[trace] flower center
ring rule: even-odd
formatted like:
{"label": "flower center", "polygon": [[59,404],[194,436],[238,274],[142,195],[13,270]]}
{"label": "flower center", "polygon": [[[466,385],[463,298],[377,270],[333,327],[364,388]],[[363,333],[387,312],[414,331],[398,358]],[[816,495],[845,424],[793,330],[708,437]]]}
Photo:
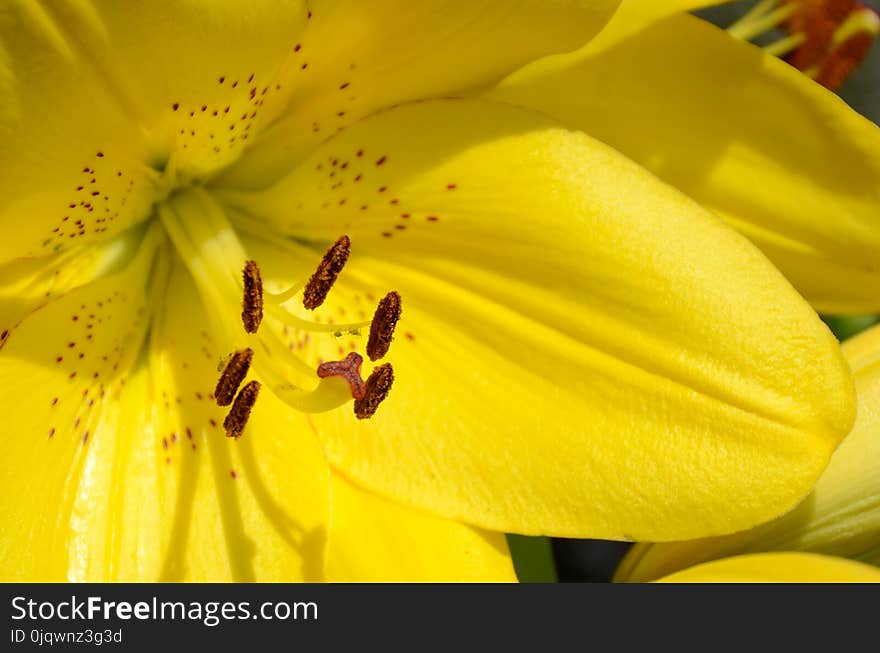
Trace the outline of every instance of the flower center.
{"label": "flower center", "polygon": [[218,341],[227,344],[230,353],[216,382],[214,398],[219,406],[231,406],[224,424],[228,437],[241,437],[260,391],[261,383],[253,380],[239,388],[252,370],[276,396],[294,409],[309,413],[331,410],[354,400],[354,413],[359,420],[371,417],[389,393],[393,380],[391,364],[378,365],[365,382],[361,375],[362,355],[352,351],[341,361],[320,361],[311,364],[290,347],[283,335],[292,329],[321,338],[360,337],[363,329],[369,326],[369,336],[364,350],[372,362],[387,355],[401,311],[401,297],[394,291],[379,301],[373,320],[346,324],[323,323],[295,314],[293,302],[300,294],[302,307],[310,312],[322,305],[347,262],[351,251],[351,240],[343,235],[328,249],[310,277],[277,292],[266,291],[259,262],[248,257],[241,241],[222,208],[205,189],[194,187],[174,194],[158,208],[159,217],[175,248],[194,279],[213,324]]}
{"label": "flower center", "polygon": [[727,30],[731,35],[744,40],[758,39],[767,35],[777,28],[782,28],[787,35],[764,46],[765,51],[775,56],[783,57],[792,65],[830,90],[837,90],[866,57],[871,46],[880,31],[880,18],[874,10],[855,0],[762,0]]}

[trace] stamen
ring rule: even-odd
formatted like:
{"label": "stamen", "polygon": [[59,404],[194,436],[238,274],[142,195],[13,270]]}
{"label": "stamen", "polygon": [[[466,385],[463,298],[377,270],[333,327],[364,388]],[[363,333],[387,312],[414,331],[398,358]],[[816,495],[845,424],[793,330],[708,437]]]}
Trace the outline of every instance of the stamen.
{"label": "stamen", "polygon": [[805,72],[814,67],[822,64],[829,52],[834,33],[856,6],[855,0],[822,0],[807,2],[802,1],[798,3],[791,2],[792,5],[799,4],[798,11],[787,21],[786,28],[792,34],[803,33],[806,37],[805,42],[796,50],[786,57],[787,62],[796,68]]}
{"label": "stamen", "polygon": [[223,423],[227,437],[238,438],[242,435],[249,418],[252,409],[257,399],[261,387],[258,381],[252,380],[238,393],[230,410]]}
{"label": "stamen", "polygon": [[830,90],[836,91],[865,58],[880,29],[880,19],[875,11],[857,0],[763,0],[727,30],[731,35],[744,40],[753,39],[775,28],[782,28],[789,34],[763,47],[766,52],[785,59],[788,63]]}
{"label": "stamen", "polygon": [[253,334],[257,332],[263,316],[263,294],[261,274],[257,263],[252,260],[247,260],[243,272],[243,282],[244,286],[242,320],[246,332]]}
{"label": "stamen", "polygon": [[226,406],[231,404],[240,385],[248,373],[253,356],[253,350],[249,348],[243,350],[237,351],[229,358],[219,379],[215,388],[214,395],[217,405],[222,406]]}
{"label": "stamen", "polygon": [[381,403],[387,396],[390,391],[394,378],[392,365],[386,363],[375,368],[366,382],[366,390],[363,398],[355,401],[354,406],[355,415],[359,419],[366,419],[373,416]]}
{"label": "stamen", "polygon": [[328,249],[318,267],[307,283],[303,293],[303,304],[306,309],[312,310],[318,307],[323,303],[350,255],[351,243],[348,236],[343,235]]}
{"label": "stamen", "polygon": [[317,369],[317,375],[321,378],[326,378],[332,376],[340,376],[346,380],[350,386],[352,397],[356,400],[360,400],[364,398],[367,388],[361,376],[360,371],[363,360],[361,356],[355,352],[351,352],[343,361],[334,361],[321,363]]}
{"label": "stamen", "polygon": [[763,50],[768,54],[775,57],[785,57],[793,51],[803,45],[806,40],[804,33],[798,33],[777,40],[770,44],[763,47]]}
{"label": "stamen", "polygon": [[401,315],[401,296],[393,290],[380,300],[370,326],[370,332],[366,351],[371,361],[375,361],[385,356],[391,344],[395,327]]}
{"label": "stamen", "polygon": [[294,284],[292,287],[280,293],[273,293],[266,291],[264,294],[264,299],[267,303],[280,305],[285,303],[295,296],[303,288],[302,284]]}
{"label": "stamen", "polygon": [[727,28],[728,33],[742,40],[749,40],[777,26],[790,17],[797,11],[796,3],[787,3],[777,8],[769,8],[777,3],[772,3],[768,8],[770,10],[760,14],[754,15],[750,12],[747,16]]}
{"label": "stamen", "polygon": [[830,90],[835,91],[839,89],[854,70],[862,63],[880,32],[880,17],[872,9],[865,7],[852,12],[834,33],[830,52],[815,75],[815,80]]}
{"label": "stamen", "polygon": [[852,36],[846,41],[834,49],[824,62],[816,74],[815,79],[819,84],[832,91],[837,91],[867,56],[875,37],[868,33],[861,33]]}

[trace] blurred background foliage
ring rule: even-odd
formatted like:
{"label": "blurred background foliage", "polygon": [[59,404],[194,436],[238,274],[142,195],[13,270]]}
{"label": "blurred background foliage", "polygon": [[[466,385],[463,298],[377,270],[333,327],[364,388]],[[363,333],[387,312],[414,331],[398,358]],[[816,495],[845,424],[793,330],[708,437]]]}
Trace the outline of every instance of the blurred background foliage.
{"label": "blurred background foliage", "polygon": [[[508,541],[520,582],[609,582],[620,560],[631,545],[627,543],[598,540],[584,540],[508,535]],[[842,98],[863,115],[880,125],[880,45],[875,43],[863,65],[849,78],[839,93]],[[841,342],[880,321],[879,316],[822,316]],[[755,4],[754,0],[736,1],[695,13],[723,28],[730,25]],[[861,0],[866,4],[880,11],[880,0]]]}

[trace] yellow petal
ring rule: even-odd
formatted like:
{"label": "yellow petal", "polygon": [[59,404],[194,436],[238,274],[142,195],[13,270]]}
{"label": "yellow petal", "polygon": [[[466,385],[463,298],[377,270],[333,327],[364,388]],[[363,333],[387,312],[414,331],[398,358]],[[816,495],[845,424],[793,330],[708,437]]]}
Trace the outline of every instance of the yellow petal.
{"label": "yellow petal", "polygon": [[317,6],[304,1],[251,1],[245,11],[237,0],[194,0],[184,3],[167,0],[124,6],[112,0],[73,0],[67,3],[8,2],[0,10],[0,189],[4,198],[0,218],[9,235],[0,242],[0,263],[22,255],[45,255],[118,232],[149,216],[150,207],[180,181],[201,180],[232,164],[269,124],[276,126],[262,138],[268,149],[255,152],[253,164],[239,169],[249,183],[265,184],[271,167],[289,165],[297,148],[309,148],[337,128],[383,106],[413,98],[448,95],[492,83],[519,66],[545,54],[573,49],[589,39],[611,15],[619,0],[562,0],[513,3],[475,2],[325,2]]}
{"label": "yellow petal", "polygon": [[[674,14],[679,14],[729,2],[731,0],[665,0],[661,3],[654,0],[623,0],[611,19],[603,28],[599,35],[594,39],[597,48],[606,47],[611,43],[621,39],[651,24]],[[566,58],[566,55],[560,55],[560,60]],[[527,70],[532,66],[526,66]]]}
{"label": "yellow petal", "polygon": [[51,254],[130,226],[138,213],[145,214],[154,193],[154,176],[145,163],[149,158],[149,149],[128,111],[117,100],[114,85],[93,66],[74,21],[69,23],[60,5],[54,4],[57,14],[40,3],[13,3],[0,7],[0,108],[0,191],[5,199],[0,206],[0,223],[7,234],[0,243],[0,263],[19,256]]}
{"label": "yellow petal", "polygon": [[136,227],[111,240],[100,243],[78,246],[51,256],[35,258],[18,258],[0,265],[0,330],[3,334],[0,341],[5,340],[18,324],[31,313],[66,292],[114,272],[126,264],[136,252],[144,236],[144,229]]}
{"label": "yellow petal", "polygon": [[294,88],[289,105],[225,179],[229,184],[260,189],[292,168],[313,147],[342,128],[379,109],[412,100],[451,96],[487,86],[524,64],[546,55],[573,50],[588,41],[610,17],[620,0],[522,0],[499,2],[492,0],[377,0],[367,3],[356,0],[335,0],[315,5],[306,29],[293,47],[294,51],[281,73],[282,86]]}
{"label": "yellow petal", "polygon": [[460,523],[401,506],[360,489],[334,472],[331,482],[332,506],[325,565],[327,580],[335,582],[516,582],[516,577],[503,534],[483,532]]}
{"label": "yellow petal", "polygon": [[0,496],[0,521],[4,535],[0,540],[0,566],[5,580],[65,580],[77,554],[70,548],[71,535],[76,532],[77,494],[88,485],[96,438],[112,442],[114,434],[98,429],[105,406],[120,400],[127,374],[137,356],[145,330],[143,316],[147,314],[147,271],[155,250],[155,239],[144,244],[139,256],[122,272],[77,288],[44,304],[16,323],[4,340],[0,363],[0,399],[4,416],[2,486],[9,489]]}
{"label": "yellow petal", "polygon": [[877,265],[880,237],[880,130],[846,106],[839,98],[811,81],[790,66],[690,15],[674,16],[633,33],[628,24],[634,12],[623,12],[589,45],[577,53],[529,66],[502,83],[491,97],[538,109],[615,147],[724,218],[753,240],[816,307],[825,312],[875,312],[880,309],[880,269]]}
{"label": "yellow petal", "polygon": [[235,0],[159,1],[125,6],[111,0],[74,0],[64,3],[5,2],[0,14],[0,190],[4,197],[0,217],[8,235],[0,244],[0,263],[17,256],[52,253],[110,235],[148,217],[152,202],[162,198],[180,177],[186,180],[216,171],[239,158],[250,132],[258,131],[269,109],[285,106],[289,92],[277,77],[307,21],[305,2],[250,2],[246,10]]}
{"label": "yellow petal", "polygon": [[812,492],[797,508],[780,518],[750,530],[724,537],[662,544],[639,544],[625,558],[616,574],[617,580],[634,581],[649,580],[704,561],[742,553],[777,550],[801,550],[858,559],[871,564],[880,565],[880,478],[877,471],[880,466],[880,327],[876,327],[844,343],[843,351],[855,374],[858,397],[858,416],[853,430],[840,445]]}
{"label": "yellow petal", "polygon": [[[158,452],[155,485],[161,480],[168,499],[161,500],[159,531],[170,535],[160,576],[165,580],[306,581],[322,580],[321,562],[326,538],[329,481],[326,461],[306,421],[263,387],[242,438],[235,440],[226,437],[221,424],[226,411],[209,401],[217,375],[218,362],[228,353],[224,344],[214,339],[215,319],[200,310],[195,286],[180,264],[178,277],[172,277],[163,314],[166,320],[158,348],[154,343],[153,379],[169,379],[169,403],[182,396],[176,416],[166,428],[193,434],[193,442],[183,442],[177,456],[171,455],[170,470],[154,442],[152,452]],[[139,528],[129,523],[126,528],[135,533]]]}
{"label": "yellow petal", "polygon": [[[180,580],[321,580],[326,527],[328,471],[320,450],[307,425],[268,392],[261,393],[244,436],[236,442],[226,438],[221,425],[225,412],[210,401],[217,363],[224,351],[207,332],[212,321],[202,311],[193,285],[179,263],[155,316],[148,341],[144,341],[151,317],[145,285],[153,256],[143,256],[126,271],[72,291],[28,317],[10,336],[2,353],[5,462],[2,466],[2,486],[15,489],[0,498],[0,521],[4,534],[0,556],[3,580],[175,581]],[[152,276],[160,298],[164,291],[161,259]]]}
{"label": "yellow petal", "polygon": [[356,254],[345,274],[351,293],[334,289],[329,314],[341,320],[339,309],[372,311],[372,301],[390,288],[404,297],[404,316],[390,354],[397,378],[391,395],[373,419],[360,421],[343,409],[313,417],[332,464],[361,485],[396,500],[491,530],[578,536],[672,539],[742,529],[790,508],[807,493],[854,418],[851,380],[832,336],[802,299],[749,243],[691,201],[606,146],[525,110],[479,101],[462,100],[417,103],[382,112],[338,134],[274,188],[262,193],[221,194],[237,211],[251,215],[239,225],[260,235],[270,225],[302,238],[321,240],[318,252],[341,233],[350,234]]}
{"label": "yellow petal", "polygon": [[747,555],[724,559],[696,566],[663,578],[658,582],[671,583],[880,583],[880,571],[873,567],[844,559],[813,554],[789,552]]}
{"label": "yellow petal", "polygon": [[202,178],[235,162],[252,139],[295,98],[301,79],[291,75],[298,53],[293,50],[310,29],[309,10],[320,16],[322,10],[305,0],[260,0],[243,5],[236,0],[192,0],[183,3],[167,0],[126,7],[112,0],[95,1],[94,29],[103,37],[94,48],[122,77],[130,80],[137,97],[132,100],[154,153],[155,166],[166,171],[166,178],[175,175]]}

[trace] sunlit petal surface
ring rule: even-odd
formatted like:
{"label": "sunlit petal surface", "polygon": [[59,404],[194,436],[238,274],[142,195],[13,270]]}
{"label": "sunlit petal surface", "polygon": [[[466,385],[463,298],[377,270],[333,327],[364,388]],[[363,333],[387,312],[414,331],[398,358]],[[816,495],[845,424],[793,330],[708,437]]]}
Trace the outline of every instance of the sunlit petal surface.
{"label": "sunlit petal surface", "polygon": [[382,112],[331,139],[275,187],[260,193],[221,193],[246,230],[269,222],[279,231],[322,240],[347,232],[360,249],[350,268],[360,287],[349,295],[334,291],[337,322],[380,288],[396,288],[407,300],[393,351],[397,382],[392,396],[375,419],[361,422],[339,410],[312,418],[332,464],[374,491],[490,529],[608,537],[674,539],[696,532],[736,530],[791,507],[809,489],[852,419],[850,380],[830,333],[768,263],[741,238],[683,196],[600,143],[531,112],[481,101],[452,100],[414,104]]}
{"label": "sunlit petal surface", "polygon": [[855,373],[859,401],[857,421],[854,428],[834,454],[829,465],[812,492],[797,508],[780,518],[753,529],[725,537],[661,544],[638,544],[625,558],[617,572],[618,580],[649,580],[704,561],[737,554],[776,550],[800,550],[852,558],[880,566],[880,476],[876,473],[880,462],[880,328],[876,327],[844,343],[843,350]]}
{"label": "sunlit petal surface", "polygon": [[638,10],[625,6],[606,31],[578,53],[535,63],[504,82],[491,96],[540,110],[615,147],[724,218],[755,242],[819,311],[864,313],[880,310],[880,269],[877,264],[880,247],[880,130],[846,106],[844,102],[785,63],[693,16],[676,15],[646,27]]}

